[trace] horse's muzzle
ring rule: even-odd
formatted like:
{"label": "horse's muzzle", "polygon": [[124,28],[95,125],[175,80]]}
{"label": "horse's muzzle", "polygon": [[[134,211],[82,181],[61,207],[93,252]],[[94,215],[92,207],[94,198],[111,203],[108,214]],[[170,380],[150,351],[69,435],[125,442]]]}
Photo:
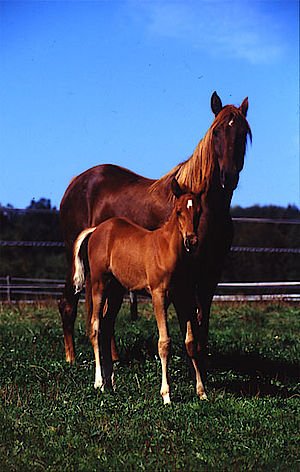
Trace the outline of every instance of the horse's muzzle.
{"label": "horse's muzzle", "polygon": [[198,245],[198,237],[194,234],[190,234],[192,235],[186,235],[184,239],[184,245],[187,252],[191,252],[195,251]]}
{"label": "horse's muzzle", "polygon": [[239,175],[237,172],[232,172],[230,173],[223,170],[221,170],[220,175],[220,182],[223,189],[232,191],[236,189],[237,185],[238,185]]}

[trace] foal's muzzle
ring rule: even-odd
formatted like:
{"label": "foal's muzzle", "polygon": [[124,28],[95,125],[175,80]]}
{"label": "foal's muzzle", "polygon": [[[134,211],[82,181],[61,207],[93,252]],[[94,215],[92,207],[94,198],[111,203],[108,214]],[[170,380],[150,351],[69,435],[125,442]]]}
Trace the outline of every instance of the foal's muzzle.
{"label": "foal's muzzle", "polygon": [[190,234],[192,235],[186,235],[184,239],[184,245],[187,252],[191,252],[195,251],[198,245],[198,237],[194,234]]}

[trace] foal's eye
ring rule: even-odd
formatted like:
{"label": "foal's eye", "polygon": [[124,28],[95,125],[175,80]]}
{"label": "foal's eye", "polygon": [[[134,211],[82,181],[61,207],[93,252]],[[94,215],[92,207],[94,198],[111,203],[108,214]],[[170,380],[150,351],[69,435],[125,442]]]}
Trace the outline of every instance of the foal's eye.
{"label": "foal's eye", "polygon": [[181,215],[181,211],[179,210],[178,209],[176,213],[179,217]]}

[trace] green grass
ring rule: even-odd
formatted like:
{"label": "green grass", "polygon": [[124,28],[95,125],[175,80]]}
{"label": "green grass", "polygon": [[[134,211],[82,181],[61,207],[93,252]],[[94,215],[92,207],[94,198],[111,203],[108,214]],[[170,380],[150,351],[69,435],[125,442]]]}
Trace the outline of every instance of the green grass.
{"label": "green grass", "polygon": [[299,363],[299,307],[283,305],[214,305],[211,318],[209,367],[206,388],[209,400],[201,403],[196,397],[190,379],[176,317],[171,309],[169,323],[172,342],[172,356],[170,367],[173,404],[164,407],[159,394],[161,370],[156,348],[157,332],[153,318],[151,304],[139,305],[140,319],[133,323],[130,319],[126,303],[117,321],[117,341],[121,360],[116,367],[118,389],[116,393],[101,393],[93,389],[94,367],[92,348],[86,337],[82,308],[76,326],[77,363],[73,368],[65,364],[61,324],[56,307],[49,306],[0,307],[0,449],[0,471],[226,471],[297,471],[297,446],[299,423],[299,394],[296,383]]}

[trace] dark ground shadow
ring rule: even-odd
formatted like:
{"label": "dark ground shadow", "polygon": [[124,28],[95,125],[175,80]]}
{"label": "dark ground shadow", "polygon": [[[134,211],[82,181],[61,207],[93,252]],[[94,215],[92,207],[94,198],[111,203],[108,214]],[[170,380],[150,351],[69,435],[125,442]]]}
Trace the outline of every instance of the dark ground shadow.
{"label": "dark ground shadow", "polygon": [[[246,355],[239,352],[234,352],[230,354],[222,354],[215,351],[212,355],[207,357],[206,366],[206,371],[201,372],[208,392],[217,391],[225,391],[233,394],[247,396],[270,396],[286,398],[296,395],[300,395],[300,390],[296,391],[295,386],[299,378],[299,365],[291,363],[266,359],[255,353]],[[129,349],[124,350],[120,349],[120,364],[127,365],[134,360],[143,363],[147,359],[153,359],[157,354],[157,347],[152,338],[136,340],[133,342]],[[182,372],[183,376],[186,368],[187,377],[192,371],[189,360],[184,353],[185,349],[183,348],[181,353],[183,365]],[[228,378],[226,374],[228,371]]]}
{"label": "dark ground shadow", "polygon": [[[253,396],[263,396],[268,395],[286,398],[296,395],[300,395],[300,391],[295,391],[295,385],[299,378],[299,365],[297,364],[279,361],[275,361],[264,358],[257,354],[244,355],[239,352],[237,352],[227,355],[216,353],[209,359],[208,366],[208,379],[211,377],[215,379],[212,383],[215,390],[221,389],[231,393]],[[226,372],[230,371],[234,374],[235,379],[230,378],[226,379]],[[222,372],[223,381],[218,379]]]}

